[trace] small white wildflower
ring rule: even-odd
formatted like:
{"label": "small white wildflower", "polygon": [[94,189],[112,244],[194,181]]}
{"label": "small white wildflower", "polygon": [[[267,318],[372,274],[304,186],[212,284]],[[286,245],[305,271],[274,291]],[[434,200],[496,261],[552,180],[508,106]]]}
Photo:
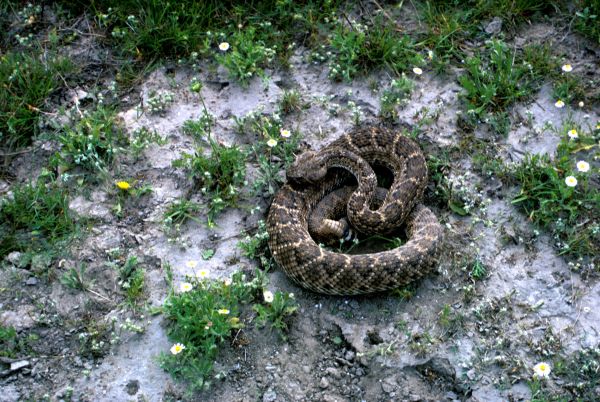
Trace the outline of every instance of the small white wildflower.
{"label": "small white wildflower", "polygon": [[573,176],[569,176],[565,178],[565,182],[568,187],[574,187],[576,186],[578,182],[576,178]]}
{"label": "small white wildflower", "polygon": [[218,46],[221,51],[226,51],[230,48],[230,44],[227,42],[223,42],[218,45],[220,46]]}
{"label": "small white wildflower", "polygon": [[549,377],[551,370],[551,368],[549,364],[544,362],[539,362],[541,363],[536,364],[533,369],[534,371],[534,378],[543,379],[545,379]]}
{"label": "small white wildflower", "polygon": [[576,165],[579,172],[583,172],[584,173],[589,171],[590,167],[589,163],[588,163],[585,161],[578,161]]}

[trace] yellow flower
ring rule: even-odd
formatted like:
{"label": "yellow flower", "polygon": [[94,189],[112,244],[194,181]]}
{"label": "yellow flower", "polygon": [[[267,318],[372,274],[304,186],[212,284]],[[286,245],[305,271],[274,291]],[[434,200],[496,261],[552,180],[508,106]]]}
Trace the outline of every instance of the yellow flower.
{"label": "yellow flower", "polygon": [[208,277],[209,275],[209,270],[205,269],[201,269],[197,274],[197,277],[204,279]]}
{"label": "yellow flower", "polygon": [[565,103],[561,100],[560,99],[555,103],[555,107],[559,108],[563,108],[565,105]]}
{"label": "yellow flower", "polygon": [[231,312],[230,311],[229,309],[220,309],[216,311],[221,315],[227,315]]}
{"label": "yellow flower", "polygon": [[192,284],[187,282],[183,282],[180,286],[180,290],[183,292],[188,292],[192,290],[193,289],[193,285]]}
{"label": "yellow flower", "polygon": [[274,297],[273,293],[267,290],[268,291],[264,291],[263,295],[265,302],[269,303],[273,302],[274,298]]}
{"label": "yellow flower", "polygon": [[277,141],[276,140],[271,138],[267,141],[267,145],[272,148],[276,146],[277,145]]}
{"label": "yellow flower", "polygon": [[562,66],[562,71],[567,72],[571,72],[573,69],[572,65],[568,64],[566,64]]}
{"label": "yellow flower", "polygon": [[568,131],[568,136],[572,139],[574,139],[578,138],[578,133],[576,129],[572,129]]}
{"label": "yellow flower", "polygon": [[230,48],[230,44],[227,42],[223,42],[219,44],[219,49],[222,51],[226,51]]}
{"label": "yellow flower", "polygon": [[585,161],[578,161],[576,165],[579,172],[584,172],[584,173],[589,171],[590,167],[589,163],[588,163]]}
{"label": "yellow flower", "polygon": [[576,178],[573,176],[569,176],[565,178],[565,182],[568,187],[574,187],[576,186],[578,182]]}
{"label": "yellow flower", "polygon": [[289,130],[285,129],[281,129],[280,132],[281,137],[285,138],[289,138],[291,136],[291,132]]}
{"label": "yellow flower", "polygon": [[132,186],[126,181],[120,181],[116,183],[117,187],[122,190],[127,190]]}
{"label": "yellow flower", "polygon": [[417,75],[421,75],[423,72],[424,71],[420,68],[418,67],[414,67],[416,68],[413,68],[413,72]]}
{"label": "yellow flower", "polygon": [[240,319],[237,317],[233,317],[232,318],[231,317],[229,321],[232,325],[236,326],[235,325],[239,323]]}
{"label": "yellow flower", "polygon": [[180,343],[176,343],[170,348],[170,352],[174,355],[176,355],[182,352],[185,348],[186,347],[182,344]]}
{"label": "yellow flower", "polygon": [[551,369],[550,365],[544,362],[539,362],[541,363],[536,364],[533,369],[534,371],[534,378],[544,378],[542,379],[548,378],[551,371]]}
{"label": "yellow flower", "polygon": [[191,260],[186,262],[186,266],[191,269],[194,269],[197,265],[198,264],[197,261]]}

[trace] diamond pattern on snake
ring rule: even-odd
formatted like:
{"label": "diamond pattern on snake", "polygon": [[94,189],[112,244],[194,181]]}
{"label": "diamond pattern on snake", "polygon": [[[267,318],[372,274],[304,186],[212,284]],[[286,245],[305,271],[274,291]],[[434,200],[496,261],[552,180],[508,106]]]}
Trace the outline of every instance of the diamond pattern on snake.
{"label": "diamond pattern on snake", "polygon": [[[399,132],[374,126],[356,129],[342,136],[317,152],[309,151],[299,155],[287,172],[287,182],[274,197],[267,219],[269,246],[275,260],[295,283],[315,292],[333,295],[357,295],[389,290],[403,286],[428,274],[435,266],[442,238],[442,229],[435,215],[421,201],[427,182],[427,168],[424,155],[416,143]],[[406,227],[407,242],[395,249],[363,254],[349,254],[328,250],[319,243],[335,242],[348,237],[353,230],[366,235],[387,235],[402,226]],[[388,190],[378,187],[374,166],[382,167],[393,173],[393,180]]]}

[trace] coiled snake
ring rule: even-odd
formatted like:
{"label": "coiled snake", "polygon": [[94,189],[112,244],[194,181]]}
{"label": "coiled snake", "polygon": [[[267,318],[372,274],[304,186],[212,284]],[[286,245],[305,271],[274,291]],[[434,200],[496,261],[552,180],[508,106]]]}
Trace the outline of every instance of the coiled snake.
{"label": "coiled snake", "polygon": [[[316,292],[334,295],[354,295],[389,290],[403,286],[427,274],[435,264],[443,230],[434,214],[420,202],[427,180],[427,166],[422,152],[415,142],[399,133],[378,127],[367,127],[345,134],[317,153],[309,151],[299,156],[287,172],[288,183],[282,187],[274,197],[267,220],[270,247],[273,257],[291,279],[301,286]],[[348,222],[358,231],[365,234],[386,234],[405,224],[408,241],[398,248],[369,254],[347,254],[330,251],[319,245],[311,235],[311,230],[316,238],[340,238],[347,235],[350,229]],[[393,181],[387,193],[377,186],[377,178],[371,166],[382,166],[393,173]],[[335,215],[340,215],[339,210],[344,211],[348,218],[337,219]],[[347,187],[354,181],[355,186]]]}

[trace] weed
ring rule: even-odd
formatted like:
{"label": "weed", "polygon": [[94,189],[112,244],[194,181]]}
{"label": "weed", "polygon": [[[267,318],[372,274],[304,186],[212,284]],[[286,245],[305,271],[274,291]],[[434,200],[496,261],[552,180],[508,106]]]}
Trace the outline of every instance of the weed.
{"label": "weed", "polygon": [[480,258],[476,257],[472,262],[471,265],[470,263],[471,268],[469,272],[469,277],[476,281],[479,280],[484,279],[487,275],[487,271],[486,267],[480,259]]}
{"label": "weed", "polygon": [[410,95],[414,87],[414,82],[403,73],[400,78],[392,80],[390,87],[385,89],[380,101],[380,116],[385,119],[394,120],[398,117],[397,107],[405,105],[409,101]]}
{"label": "weed", "polygon": [[281,114],[286,115],[291,113],[300,111],[302,108],[302,100],[300,92],[297,90],[293,89],[288,91],[284,91],[279,100],[279,110]]}
{"label": "weed", "polygon": [[168,337],[184,348],[179,351],[173,349],[170,355],[163,353],[160,357],[161,366],[173,376],[188,383],[193,391],[209,388],[213,363],[219,351],[219,346],[229,338],[233,330],[244,327],[239,316],[241,304],[249,303],[255,296],[259,289],[254,282],[247,282],[242,272],[236,272],[229,281],[214,282],[200,279],[192,279],[190,283],[183,283],[181,293],[171,293],[163,306],[163,311],[168,321]]}
{"label": "weed", "polygon": [[190,135],[194,138],[197,143],[205,139],[210,136],[211,132],[211,128],[215,123],[216,118],[205,110],[201,116],[198,120],[188,120],[184,123],[183,130],[185,134]]}
{"label": "weed", "polygon": [[53,160],[53,164],[64,167],[77,166],[94,173],[106,173],[114,160],[116,154],[121,151],[126,142],[122,129],[117,122],[115,111],[107,108],[98,108],[90,112],[84,112],[71,127],[65,127],[57,139],[62,146],[60,151]]}
{"label": "weed", "polygon": [[138,159],[142,153],[146,148],[152,144],[163,145],[167,144],[167,140],[159,135],[156,130],[152,131],[144,126],[134,131],[131,135],[130,145],[130,149],[135,159]]}
{"label": "weed", "polygon": [[147,109],[149,113],[154,114],[163,114],[167,111],[169,106],[173,103],[174,98],[172,93],[168,92],[161,92],[159,93],[151,93],[147,101]]}
{"label": "weed", "polygon": [[[491,40],[488,45],[488,54],[489,60],[487,64],[482,61],[482,54],[466,59],[466,74],[459,77],[459,82],[465,90],[463,96],[468,106],[467,114],[472,117],[484,118],[490,113],[506,112],[507,107],[518,101],[528,98],[535,88],[534,76],[527,64],[521,62],[514,51],[510,51],[506,43],[496,40]],[[506,125],[507,117],[502,115],[500,119],[496,117],[495,124]],[[504,126],[500,132],[507,134],[506,126]]]}
{"label": "weed", "polygon": [[17,333],[14,327],[8,326],[0,325],[0,357],[4,357],[13,358],[17,356],[18,350],[18,340]]}
{"label": "weed", "polygon": [[0,200],[0,258],[13,251],[33,251],[37,252],[50,249],[59,242],[65,240],[75,229],[75,224],[69,213],[68,200],[67,196],[63,189],[53,183],[46,184],[40,179],[35,183],[12,186],[12,197]]}
{"label": "weed", "polygon": [[194,155],[184,153],[182,158],[173,162],[173,167],[182,167],[187,169],[191,178],[202,187],[202,192],[208,199],[207,222],[210,228],[215,226],[214,220],[218,214],[228,206],[235,206],[239,196],[239,190],[244,184],[246,169],[245,163],[246,159],[246,152],[237,146],[227,146],[209,137],[208,139],[211,150],[210,156],[205,156],[201,150],[197,150]]}
{"label": "weed", "polygon": [[444,328],[446,335],[450,336],[456,333],[462,329],[464,322],[464,316],[458,312],[453,310],[449,304],[445,304],[441,310],[438,315],[438,322],[442,328]]}
{"label": "weed", "polygon": [[10,149],[16,147],[29,145],[39,131],[38,121],[43,112],[45,102],[49,95],[59,86],[60,76],[73,70],[73,65],[66,59],[52,57],[47,60],[43,61],[34,54],[23,52],[9,52],[0,57],[0,80],[3,86],[0,92],[0,142]]}
{"label": "weed", "polygon": [[137,256],[130,256],[118,270],[119,276],[118,284],[125,293],[127,303],[132,306],[136,306],[140,299],[143,297],[144,293],[145,272],[143,268],[139,267]]}
{"label": "weed", "polygon": [[[589,176],[592,172],[579,172],[576,166],[577,159],[572,155],[585,149],[585,144],[594,141],[592,136],[587,135],[581,130],[576,130],[567,125],[563,132],[569,129],[579,132],[577,140],[571,140],[566,132],[561,133],[562,137],[554,159],[547,155],[527,155],[522,161],[511,168],[512,178],[521,186],[519,194],[511,201],[524,211],[534,223],[550,230],[556,239],[555,244],[560,253],[578,257],[594,255],[600,241],[598,206],[600,195],[597,188],[589,185]],[[571,179],[567,177],[577,177],[579,182],[573,187],[568,187]]]}
{"label": "weed", "polygon": [[416,293],[416,289],[414,285],[408,285],[400,288],[394,289],[391,292],[392,295],[398,298],[402,301],[407,301],[413,298]]}
{"label": "weed", "polygon": [[[276,50],[265,45],[265,43],[259,35],[256,28],[249,26],[244,29],[236,31],[231,38],[233,44],[232,48],[217,55],[216,58],[219,63],[226,67],[231,77],[239,82],[243,85],[247,85],[249,80],[256,75],[263,76],[263,68],[272,62],[276,54]],[[263,27],[270,22],[260,22],[259,28]]]}
{"label": "weed", "polygon": [[331,79],[349,81],[357,75],[378,67],[387,67],[397,74],[410,68],[423,64],[423,58],[417,51],[410,37],[405,35],[401,36],[396,33],[395,26],[385,22],[379,18],[374,21],[372,26],[367,26],[357,22],[351,22],[349,26],[338,24],[332,34],[330,44],[333,50],[333,54],[329,66],[329,75]]}
{"label": "weed", "polygon": [[183,199],[179,199],[168,205],[167,209],[163,216],[163,222],[167,227],[171,227],[174,225],[179,226],[185,223],[188,219],[197,220],[195,216],[201,209],[201,205],[195,202],[188,200]]}
{"label": "weed", "polygon": [[600,17],[600,0],[580,0],[576,2],[577,6],[577,10],[574,17],[575,23],[575,29],[582,34],[600,44],[600,29],[599,25]]}
{"label": "weed", "polygon": [[277,330],[282,339],[286,339],[285,333],[289,329],[286,320],[288,317],[295,313],[298,308],[292,293],[285,293],[278,291],[274,294],[269,291],[265,291],[263,295],[265,304],[256,304],[252,307],[258,314],[256,322],[258,326],[265,326],[267,322],[270,322],[271,327]]}
{"label": "weed", "polygon": [[266,224],[264,220],[260,220],[255,234],[251,236],[247,233],[245,236],[237,245],[242,250],[242,254],[247,258],[254,259],[264,255],[267,249],[267,241],[269,236],[267,231]]}
{"label": "weed", "polygon": [[90,289],[92,285],[92,281],[88,281],[85,277],[86,265],[82,263],[78,269],[72,267],[66,272],[61,276],[60,281],[63,285],[71,289],[85,291]]}

